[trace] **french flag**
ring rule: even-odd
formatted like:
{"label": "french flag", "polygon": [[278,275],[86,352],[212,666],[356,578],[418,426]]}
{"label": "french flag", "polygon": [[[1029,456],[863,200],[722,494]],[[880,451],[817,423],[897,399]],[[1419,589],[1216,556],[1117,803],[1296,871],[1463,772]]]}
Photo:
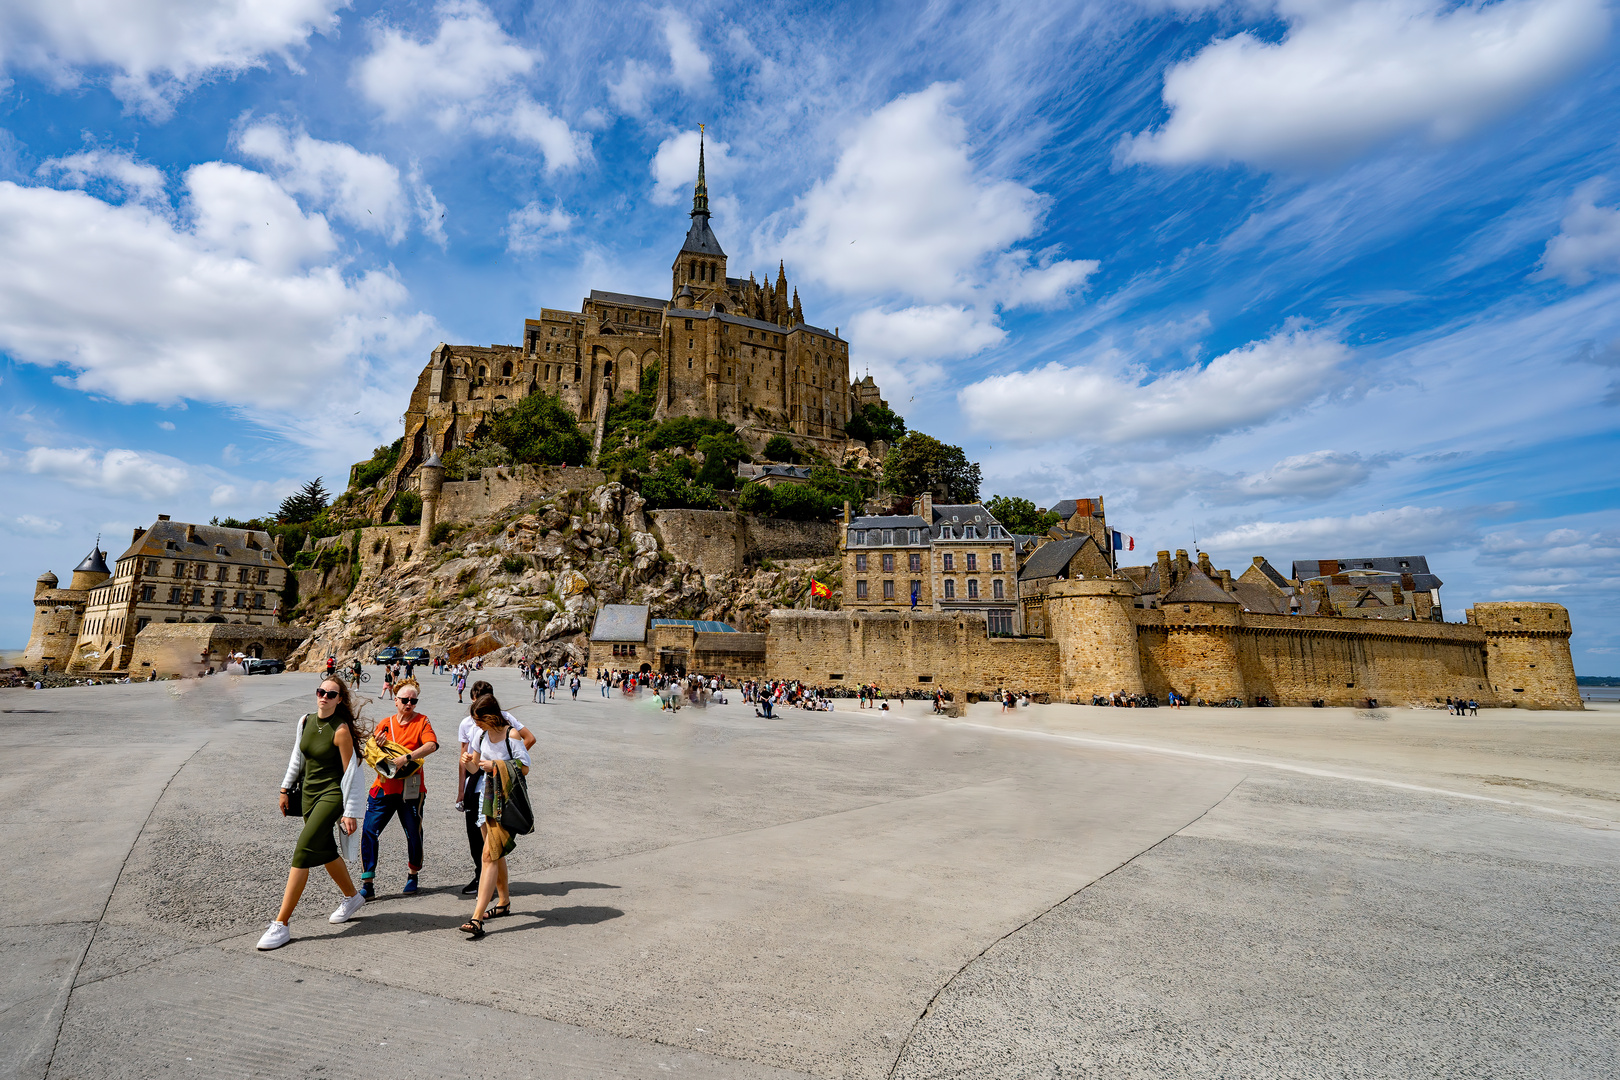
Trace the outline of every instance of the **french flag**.
{"label": "french flag", "polygon": [[1128,536],[1116,530],[1112,530],[1112,546],[1115,551],[1125,550],[1128,551],[1134,551],[1135,541],[1133,536]]}

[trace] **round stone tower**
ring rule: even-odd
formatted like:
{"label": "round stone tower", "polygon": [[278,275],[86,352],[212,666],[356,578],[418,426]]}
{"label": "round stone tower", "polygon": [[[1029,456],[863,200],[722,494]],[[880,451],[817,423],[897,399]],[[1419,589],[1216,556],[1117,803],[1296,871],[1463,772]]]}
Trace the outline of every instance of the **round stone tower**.
{"label": "round stone tower", "polygon": [[1235,697],[1247,701],[1246,687],[1239,660],[1236,637],[1240,606],[1235,595],[1198,569],[1190,569],[1184,579],[1162,597],[1160,605],[1166,637],[1161,663],[1168,687],[1195,702],[1200,699],[1215,705]]}
{"label": "round stone tower", "polygon": [[1141,693],[1144,688],[1135,626],[1131,613],[1135,589],[1129,581],[1110,579],[1076,579],[1056,582],[1048,589],[1046,605],[1051,637],[1058,643],[1061,668],[1060,687],[1063,700],[1089,703],[1092,694]]}
{"label": "round stone tower", "polygon": [[1486,673],[1500,703],[1530,709],[1583,709],[1569,646],[1571,626],[1567,610],[1559,604],[1523,602],[1480,602],[1467,612],[1467,621],[1484,630],[1486,638]]}
{"label": "round stone tower", "polygon": [[445,470],[438,455],[435,451],[418,469],[419,493],[422,499],[422,507],[419,538],[416,548],[418,553],[425,554],[431,542],[431,535],[437,519],[437,508],[441,494]]}
{"label": "round stone tower", "polygon": [[99,547],[99,536],[96,545],[74,570],[69,588],[76,591],[89,591],[110,578],[111,574],[105,559],[105,553]]}

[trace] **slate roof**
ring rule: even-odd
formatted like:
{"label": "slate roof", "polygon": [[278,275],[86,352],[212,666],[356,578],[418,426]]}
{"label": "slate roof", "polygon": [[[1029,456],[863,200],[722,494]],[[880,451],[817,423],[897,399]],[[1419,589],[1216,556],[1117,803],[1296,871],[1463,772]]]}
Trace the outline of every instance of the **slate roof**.
{"label": "slate roof", "polygon": [[593,301],[621,306],[647,308],[661,311],[667,306],[668,301],[643,296],[598,290],[592,289],[588,298]]}
{"label": "slate roof", "polygon": [[1288,588],[1292,584],[1282,574],[1265,559],[1254,565],[1270,581],[1279,588]]}
{"label": "slate roof", "polygon": [[1200,571],[1194,570],[1182,581],[1176,584],[1162,600],[1160,604],[1197,602],[1210,603],[1240,603],[1235,595],[1228,593],[1215,581]]}
{"label": "slate roof", "polygon": [[92,550],[75,569],[74,573],[86,572],[106,574],[111,575],[105,560],[105,554],[97,544]]}
{"label": "slate roof", "polygon": [[[1410,573],[1414,579],[1414,587],[1424,591],[1440,588],[1443,582],[1431,572],[1425,556],[1393,556],[1389,557],[1362,557],[1332,560],[1295,560],[1292,565],[1294,577],[1302,581],[1335,573],[1344,573],[1359,570],[1371,570],[1397,574]],[[1323,562],[1336,563],[1337,569],[1322,566]]]}
{"label": "slate roof", "polygon": [[1071,561],[1092,539],[1088,536],[1079,536],[1063,540],[1050,542],[1037,549],[1026,561],[1018,576],[1020,581],[1025,581],[1055,577],[1064,572]]}
{"label": "slate roof", "polygon": [[604,605],[597,614],[590,640],[616,642],[645,642],[650,608],[645,605]]}
{"label": "slate roof", "polygon": [[739,633],[736,629],[730,625],[720,621],[689,619],[652,619],[651,626],[691,626],[699,633]]}
{"label": "slate roof", "polygon": [[923,528],[926,524],[920,516],[912,515],[884,515],[874,516],[855,517],[848,528],[855,529]]}
{"label": "slate roof", "polygon": [[[957,532],[969,525],[977,526],[981,531],[978,540],[988,539],[988,526],[999,523],[982,504],[935,504],[933,506],[932,538],[939,539],[943,529],[948,527]],[[961,539],[959,535],[953,538]]]}
{"label": "slate roof", "polygon": [[694,213],[691,226],[681,249],[683,253],[688,252],[725,257],[725,253],[721,247],[709,224],[709,215],[705,213]]}
{"label": "slate roof", "polygon": [[[266,532],[207,525],[195,525],[196,542],[187,542],[188,523],[158,520],[118,558],[145,557],[170,557],[207,560],[216,558],[253,559],[269,565],[285,567],[285,563],[275,551],[271,537]],[[220,544],[226,548],[226,555],[220,556],[215,550]],[[255,549],[248,546],[250,538],[259,546]]]}
{"label": "slate roof", "polygon": [[1287,614],[1289,609],[1286,597],[1279,597],[1263,586],[1251,583],[1234,580],[1234,594],[1245,610],[1256,613],[1271,614]]}

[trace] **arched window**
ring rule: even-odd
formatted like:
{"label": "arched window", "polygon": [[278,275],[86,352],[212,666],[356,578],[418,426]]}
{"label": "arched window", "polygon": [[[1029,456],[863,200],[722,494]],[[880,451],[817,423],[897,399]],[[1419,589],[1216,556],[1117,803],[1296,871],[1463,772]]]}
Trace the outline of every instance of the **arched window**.
{"label": "arched window", "polygon": [[486,366],[480,365],[478,369],[478,377],[483,378],[487,376],[487,371]]}
{"label": "arched window", "polygon": [[511,377],[513,370],[512,362],[508,361],[503,364],[503,377]]}
{"label": "arched window", "polygon": [[609,360],[604,361],[603,372],[604,376],[611,376],[613,371],[613,362]]}

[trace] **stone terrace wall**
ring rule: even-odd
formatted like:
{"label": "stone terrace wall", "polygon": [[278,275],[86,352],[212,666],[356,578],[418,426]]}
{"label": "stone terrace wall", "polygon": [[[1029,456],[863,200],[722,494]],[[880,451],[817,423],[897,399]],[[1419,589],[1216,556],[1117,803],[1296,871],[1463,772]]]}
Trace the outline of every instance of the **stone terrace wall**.
{"label": "stone terrace wall", "polygon": [[535,466],[484,468],[479,479],[443,483],[437,515],[437,521],[459,522],[471,520],[536,499],[550,493],[563,490],[590,490],[606,482],[606,475],[595,468],[577,467],[550,468]]}
{"label": "stone terrace wall", "polygon": [[749,516],[730,511],[674,510],[653,511],[651,515],[665,548],[678,559],[698,567],[705,574],[736,573],[765,559],[810,559],[836,556],[841,527],[834,522],[805,522]]}
{"label": "stone terrace wall", "polygon": [[[1357,621],[1350,625],[1334,618],[1243,614],[1230,634],[1239,665],[1235,680],[1221,680],[1223,693],[1230,689],[1251,703],[1262,694],[1279,705],[1308,705],[1319,698],[1331,706],[1359,706],[1371,697],[1391,706],[1450,697],[1474,698],[1486,706],[1498,703],[1486,674],[1485,635],[1475,627],[1445,623]],[[1196,684],[1209,673],[1183,662],[1177,641],[1188,632],[1166,625],[1163,611],[1138,612],[1138,632],[1147,689],[1163,697],[1170,688],[1194,696],[1210,696]],[[1211,626],[1201,632],[1214,635],[1221,631]]]}
{"label": "stone terrace wall", "polygon": [[873,683],[894,690],[925,689],[988,693],[1002,687],[1039,693],[1059,692],[1059,655],[1057,642],[1045,639],[990,639],[983,614],[848,612],[778,610],[771,612],[767,637],[767,677],[804,680],[814,685]]}

